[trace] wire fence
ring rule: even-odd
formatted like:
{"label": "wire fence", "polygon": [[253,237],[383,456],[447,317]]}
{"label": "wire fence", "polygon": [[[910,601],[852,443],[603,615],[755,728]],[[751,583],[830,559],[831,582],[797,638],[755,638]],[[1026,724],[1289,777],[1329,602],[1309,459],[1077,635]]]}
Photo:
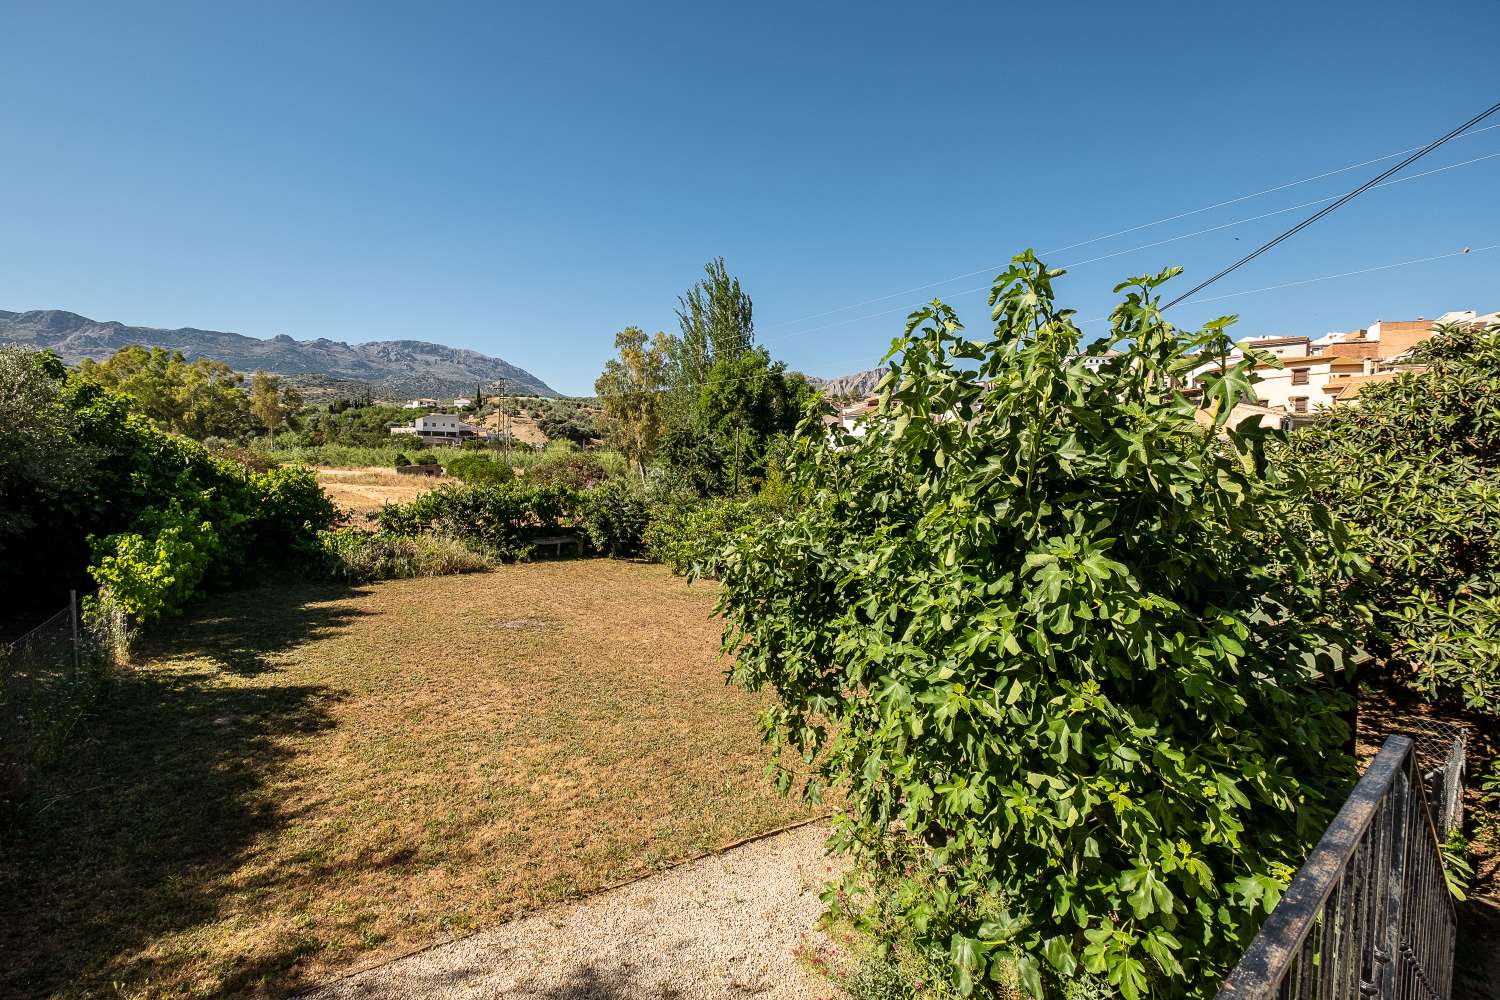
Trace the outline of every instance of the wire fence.
{"label": "wire fence", "polygon": [[[1377,996],[1405,1000],[1446,1000],[1451,995],[1456,916],[1444,873],[1438,819],[1429,803],[1423,757],[1445,761],[1438,767],[1462,767],[1462,733],[1444,747],[1442,734],[1389,737],[1217,995],[1217,1000],[1336,1000]],[[1461,773],[1453,772],[1442,777],[1442,788],[1461,790]]]}
{"label": "wire fence", "polygon": [[60,757],[73,731],[113,669],[124,662],[128,646],[128,627],[125,614],[103,592],[83,598],[73,591],[68,605],[8,645],[0,647],[0,805],[18,800],[25,792],[34,773]]}
{"label": "wire fence", "polygon": [[1415,753],[1432,810],[1439,837],[1444,839],[1461,826],[1463,818],[1463,792],[1468,766],[1468,727],[1463,724],[1431,719],[1407,719],[1402,722],[1401,729],[1413,739]]}

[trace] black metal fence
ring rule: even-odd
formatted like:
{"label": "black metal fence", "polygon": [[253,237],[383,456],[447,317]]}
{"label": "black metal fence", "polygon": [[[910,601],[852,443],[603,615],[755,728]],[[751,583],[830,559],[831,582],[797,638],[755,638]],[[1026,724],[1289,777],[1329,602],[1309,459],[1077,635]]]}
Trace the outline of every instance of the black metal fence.
{"label": "black metal fence", "polygon": [[[1218,1000],[1347,1000],[1370,997],[1422,1000],[1448,1000],[1452,987],[1455,916],[1439,849],[1441,836],[1428,800],[1424,770],[1413,737],[1391,736],[1386,741],[1237,966],[1219,989]],[[1450,743],[1445,761],[1457,758],[1454,773],[1445,775],[1445,794],[1461,799],[1462,738],[1455,749]]]}
{"label": "black metal fence", "polygon": [[22,795],[34,770],[60,755],[77,721],[84,715],[110,670],[124,660],[128,638],[125,615],[103,594],[81,599],[75,591],[68,605],[11,643],[0,647],[0,805]]}

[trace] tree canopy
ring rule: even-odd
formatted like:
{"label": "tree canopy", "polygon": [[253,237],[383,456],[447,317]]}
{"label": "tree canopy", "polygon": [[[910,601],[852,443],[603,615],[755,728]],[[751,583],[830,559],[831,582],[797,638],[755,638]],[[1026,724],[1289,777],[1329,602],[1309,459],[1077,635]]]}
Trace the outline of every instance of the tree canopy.
{"label": "tree canopy", "polygon": [[198,440],[213,436],[239,440],[254,434],[257,428],[243,385],[243,377],[222,362],[204,358],[189,363],[181,352],[135,345],[122,348],[102,363],[85,359],[79,367],[89,377],[103,385],[131,396],[139,410],[167,429]]}
{"label": "tree canopy", "polygon": [[1416,347],[1410,361],[1421,367],[1363,387],[1357,406],[1336,408],[1311,426],[1292,435],[1283,453],[1289,461],[1304,466],[1317,483],[1315,498],[1351,527],[1375,571],[1363,595],[1375,610],[1369,648],[1384,660],[1390,676],[1432,699],[1454,701],[1473,709],[1500,713],[1500,327],[1455,325],[1438,328],[1432,338]]}
{"label": "tree canopy", "polygon": [[663,427],[664,395],[672,346],[669,336],[660,331],[651,339],[638,327],[629,327],[616,335],[615,344],[618,355],[608,361],[604,371],[596,381],[596,392],[600,400],[611,439],[637,467],[643,482],[645,477],[645,464],[654,453]]}

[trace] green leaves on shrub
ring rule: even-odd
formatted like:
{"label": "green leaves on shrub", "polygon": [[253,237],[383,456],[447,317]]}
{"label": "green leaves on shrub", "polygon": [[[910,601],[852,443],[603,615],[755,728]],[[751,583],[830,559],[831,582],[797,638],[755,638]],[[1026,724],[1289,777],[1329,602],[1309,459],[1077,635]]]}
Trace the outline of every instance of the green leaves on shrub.
{"label": "green leaves on shrub", "polygon": [[381,532],[411,537],[429,531],[461,540],[502,560],[522,559],[530,552],[530,539],[559,533],[565,521],[573,521],[579,504],[579,493],[566,487],[553,485],[537,486],[517,481],[495,485],[443,486],[423,494],[405,505],[387,504],[374,516]]}
{"label": "green leaves on shrub", "polygon": [[639,554],[642,549],[642,541],[649,519],[646,499],[640,488],[624,477],[617,477],[606,481],[585,494],[583,500],[584,525],[593,546],[600,554],[612,557],[627,557]]}
{"label": "green leaves on shrub", "polygon": [[502,461],[497,461],[486,455],[472,454],[461,454],[449,461],[445,469],[447,474],[470,484],[494,484],[508,482],[514,478],[514,473],[510,466]]}
{"label": "green leaves on shrub", "polygon": [[648,557],[667,566],[679,575],[715,579],[719,577],[726,546],[734,536],[766,515],[758,501],[751,498],[718,497],[704,500],[695,494],[678,493],[651,501],[649,511],[650,519],[643,536],[643,544]]}
{"label": "green leaves on shrub", "polygon": [[[787,483],[802,503],[731,537],[719,573],[735,681],[780,695],[763,720],[789,789],[793,764],[810,767],[809,796],[830,782],[845,792],[834,845],[878,861],[897,839],[913,853],[883,904],[966,993],[1002,967],[1035,996],[1046,981],[1098,975],[1127,999],[1153,993],[1208,997],[1262,920],[1266,893],[1285,883],[1347,791],[1345,701],[1330,656],[1344,641],[1343,622],[1326,621],[1324,587],[1355,572],[1342,529],[1306,502],[1305,484],[1264,462],[1261,431],[1225,427],[1231,405],[1250,389],[1249,364],[1233,365],[1206,395],[1218,403],[1202,427],[1175,380],[1198,363],[1197,351],[1225,351],[1227,318],[1189,334],[1162,320],[1156,291],[1177,269],[1123,283],[1108,338],[1079,355],[1080,329],[1054,301],[1051,272],[1027,252],[998,278],[991,296],[995,333],[983,342],[967,339],[955,314],[939,302],[912,314],[864,436],[827,431],[814,415],[803,421],[787,464]],[[1093,371],[1084,361],[1112,347],[1122,354]],[[1295,516],[1317,525],[1317,538],[1285,527]]]}
{"label": "green leaves on shrub", "polygon": [[144,624],[180,610],[192,596],[215,560],[222,556],[222,546],[212,524],[178,508],[165,511],[148,510],[142,517],[139,530],[110,536],[94,543],[95,561],[89,572],[123,610]]}
{"label": "green leaves on shrub", "polygon": [[1459,702],[1472,709],[1500,713],[1500,327],[1448,326],[1416,348],[1413,360],[1427,368],[1363,387],[1358,406],[1339,408],[1289,439],[1284,458],[1307,469],[1317,483],[1316,498],[1352,527],[1376,574],[1364,594],[1376,611],[1370,648],[1387,661],[1395,676],[1430,699]]}

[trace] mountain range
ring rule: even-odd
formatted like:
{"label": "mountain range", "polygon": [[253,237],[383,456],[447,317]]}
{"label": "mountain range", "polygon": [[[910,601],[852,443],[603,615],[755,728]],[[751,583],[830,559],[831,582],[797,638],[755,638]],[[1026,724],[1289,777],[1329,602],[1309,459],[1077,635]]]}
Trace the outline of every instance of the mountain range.
{"label": "mountain range", "polygon": [[101,322],[63,310],[0,311],[0,343],[16,342],[36,349],[50,349],[72,364],[86,358],[104,360],[120,348],[135,344],[179,351],[189,360],[205,357],[224,362],[241,372],[263,371],[292,377],[295,382],[317,386],[364,385],[381,397],[470,393],[479,382],[491,390],[555,397],[559,394],[534,375],[503,360],[476,352],[417,340],[380,341],[352,344],[321,338],[303,341],[283,335],[264,340],[234,333],[191,328],[165,329],[125,325],[117,321]]}
{"label": "mountain range", "polygon": [[828,399],[862,398],[872,394],[879,381],[890,369],[882,367],[849,374],[832,379],[808,378],[814,388],[822,390]]}

